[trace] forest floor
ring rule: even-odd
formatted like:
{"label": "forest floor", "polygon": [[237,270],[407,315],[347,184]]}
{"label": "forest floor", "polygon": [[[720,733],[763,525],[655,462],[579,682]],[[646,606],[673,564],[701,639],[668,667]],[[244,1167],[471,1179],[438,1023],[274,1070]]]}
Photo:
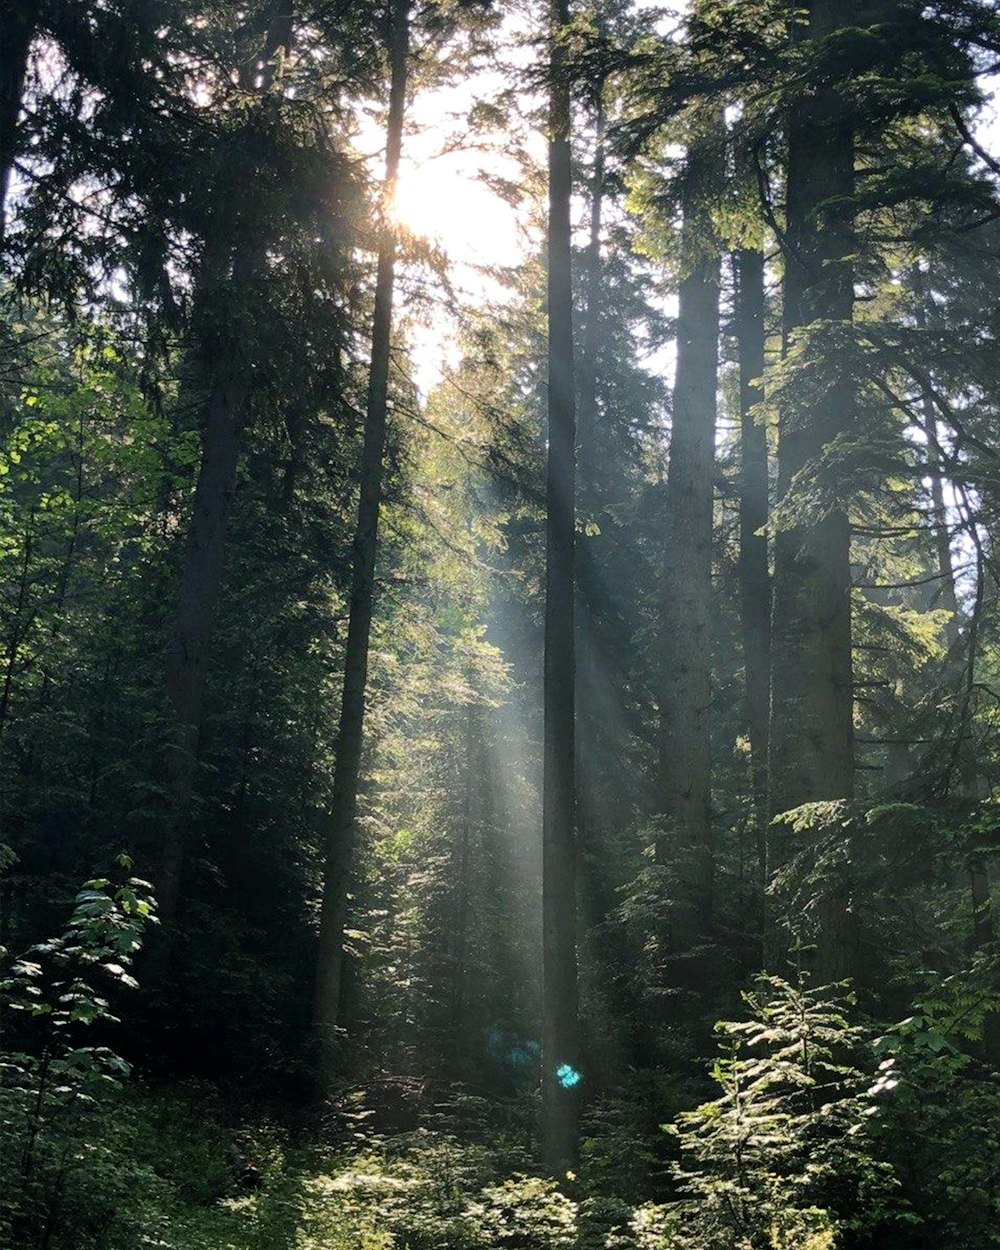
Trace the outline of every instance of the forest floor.
{"label": "forest floor", "polygon": [[[54,1244],[63,1244],[68,1229],[101,1220],[100,1244],[176,1250],[426,1250],[513,1245],[548,1250],[560,1247],[603,1247],[610,1231],[628,1224],[633,1208],[610,1197],[581,1199],[561,1192],[555,1183],[532,1173],[530,1126],[534,1108],[528,1097],[507,1129],[482,1129],[478,1137],[450,1132],[439,1115],[432,1127],[417,1124],[401,1132],[378,1133],[367,1123],[370,1111],[321,1113],[304,1125],[300,1117],[240,1113],[211,1086],[195,1083],[157,1090],[134,1083],[95,1113],[61,1179],[62,1193],[54,1209]],[[571,1177],[562,1188],[583,1191],[579,1178]]]}

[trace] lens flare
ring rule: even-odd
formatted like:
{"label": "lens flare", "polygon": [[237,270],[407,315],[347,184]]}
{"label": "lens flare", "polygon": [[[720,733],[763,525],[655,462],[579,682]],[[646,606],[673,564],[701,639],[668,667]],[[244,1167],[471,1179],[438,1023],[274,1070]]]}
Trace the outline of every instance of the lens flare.
{"label": "lens flare", "polygon": [[556,1070],[556,1079],[561,1086],[568,1089],[576,1086],[582,1080],[582,1074],[571,1065],[567,1063],[562,1063]]}

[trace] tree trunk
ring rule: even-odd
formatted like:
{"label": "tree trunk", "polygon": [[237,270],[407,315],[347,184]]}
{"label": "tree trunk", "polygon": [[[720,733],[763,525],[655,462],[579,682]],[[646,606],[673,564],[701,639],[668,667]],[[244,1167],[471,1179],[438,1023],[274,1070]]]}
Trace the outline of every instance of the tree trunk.
{"label": "tree trunk", "polygon": [[707,208],[723,176],[720,157],[695,141],[689,149],[682,224],[681,261],[684,270],[679,289],[677,360],[668,466],[662,616],[662,671],[659,749],[660,811],[664,824],[657,848],[659,863],[679,853],[696,928],[703,930],[711,919],[714,863],[710,813],[711,789],[711,611],[715,444],[717,396],[720,278],[720,256]]}
{"label": "tree trunk", "polygon": [[225,547],[236,484],[240,439],[247,399],[245,390],[218,384],[211,395],[201,461],[189,529],[172,638],[167,659],[167,737],[163,761],[163,779],[168,807],[156,889],[163,937],[158,945],[162,960],[170,945],[170,935],[177,911],[191,801],[197,765],[197,749],[206,682],[207,658],[223,571]]}
{"label": "tree trunk", "polygon": [[4,680],[0,694],[0,741],[2,739],[7,720],[7,714],[17,672],[20,649],[35,613],[26,611],[29,599],[31,584],[30,576],[34,552],[35,532],[35,510],[33,506],[29,519],[30,527],[23,532],[23,546],[17,594],[5,648]]}
{"label": "tree trunk", "polygon": [[470,889],[470,865],[474,812],[474,788],[476,784],[476,704],[470,703],[466,709],[462,814],[455,865],[456,895],[454,914],[453,975],[451,1002],[451,1028],[454,1047],[459,1056],[464,1056],[464,1031],[466,1012],[468,980],[468,940]]}
{"label": "tree trunk", "polygon": [[[961,630],[961,615],[957,598],[951,546],[951,535],[943,490],[944,470],[940,450],[940,439],[933,396],[925,389],[921,397],[922,428],[927,440],[928,464],[931,481],[931,496],[933,512],[933,531],[935,552],[940,578],[940,586],[935,606],[941,606],[952,614],[945,630],[945,637],[950,649],[958,641]],[[927,330],[925,277],[917,265],[913,271],[914,290],[917,297],[915,318],[918,328],[923,331]]]}
{"label": "tree trunk", "polygon": [[[239,378],[231,360],[222,357],[206,362],[213,380],[197,480],[166,667],[166,709],[165,746],[161,763],[165,813],[156,886],[161,927],[152,950],[153,979],[165,974],[171,957],[174,923],[178,909],[195,777],[201,717],[207,679],[207,664],[216,609],[222,583],[227,538],[236,484],[242,430],[246,420],[250,390],[247,380]],[[208,281],[217,283],[220,273],[231,272],[233,285],[245,285],[257,260],[238,237],[208,239],[206,246]],[[263,42],[261,92],[271,88],[275,58],[291,44],[292,0],[278,0]]]}
{"label": "tree trunk", "polygon": [[768,454],[765,428],[755,420],[753,408],[764,399],[759,382],[764,373],[766,333],[765,314],[764,259],[760,250],[742,249],[735,256],[737,287],[736,330],[739,359],[741,446],[739,514],[740,549],[738,565],[745,674],[746,720],[750,745],[752,787],[759,876],[761,884],[766,880],[767,772],[770,683],[770,628],[771,594],[767,538],[764,532],[768,517]]}
{"label": "tree trunk", "polygon": [[924,427],[928,436],[935,552],[940,576],[940,587],[936,605],[947,610],[951,615],[945,629],[945,636],[950,648],[958,640],[961,630],[961,614],[957,598],[951,546],[951,535],[944,496],[943,479],[944,473],[937,450],[939,433],[932,403],[928,399],[924,404]]}
{"label": "tree trunk", "polygon": [[603,82],[596,87],[595,143],[594,162],[591,176],[589,230],[585,275],[585,290],[586,302],[582,358],[579,364],[577,442],[580,504],[584,510],[594,507],[596,491],[595,483],[597,456],[597,358],[600,340],[601,302],[601,254],[600,249],[605,185],[606,139],[606,123]]}
{"label": "tree trunk", "polygon": [[577,978],[574,713],[575,689],[574,623],[575,551],[575,426],[571,270],[571,222],[570,85],[562,37],[569,20],[568,0],[552,0],[550,12],[549,121],[548,163],[549,185],[547,314],[548,322],[548,444],[546,486],[546,552],[544,649],[543,878],[543,1003],[542,1150],[544,1163],[553,1175],[561,1177],[575,1166],[579,1145],[578,997]]}
{"label": "tree trunk", "polygon": [[[387,221],[379,245],[365,429],[360,466],[360,493],[354,542],[347,645],[332,797],[324,825],[326,862],[324,874],[312,1023],[317,1045],[317,1076],[320,1089],[328,1092],[336,1078],[344,931],[347,913],[349,876],[353,854],[363,738],[365,702],[387,419],[396,240]],[[393,0],[390,39],[390,88],[383,205],[388,209],[397,178],[401,152],[409,56],[410,0]]]}
{"label": "tree trunk", "polygon": [[[769,793],[770,808],[775,814],[809,801],[851,798],[853,788],[850,526],[846,509],[838,508],[814,523],[783,526],[776,535],[773,615]],[[835,88],[822,85],[798,102],[788,122],[787,227],[781,244],[784,255],[784,335],[791,351],[807,327],[818,321],[851,324],[853,309],[853,219],[850,201],[853,191],[854,137]],[[832,440],[852,427],[853,405],[850,383],[834,358],[819,356],[816,374],[823,386],[818,398],[786,407],[779,414],[778,499],[783,501],[796,487],[796,477],[813,469]],[[829,36],[844,20],[844,7],[835,0],[810,0],[802,37],[815,40]],[[824,352],[822,336],[810,343],[813,354]]]}
{"label": "tree trunk", "polygon": [[[590,188],[589,236],[584,275],[585,306],[582,354],[577,366],[577,459],[579,512],[588,523],[600,515],[600,500],[596,482],[598,415],[597,407],[598,355],[600,335],[602,281],[600,243],[602,223],[605,175],[605,125],[603,82],[596,85],[595,149]],[[591,536],[586,531],[580,535],[577,555],[576,684],[576,817],[579,854],[584,874],[593,854],[599,853],[594,839],[596,819],[595,770],[597,759],[598,692],[600,679],[595,602],[600,590],[600,574]]]}
{"label": "tree trunk", "polygon": [[5,239],[5,217],[7,197],[14,163],[17,153],[17,123],[22,101],[31,43],[36,30],[41,6],[38,0],[9,0],[0,37],[0,247]]}

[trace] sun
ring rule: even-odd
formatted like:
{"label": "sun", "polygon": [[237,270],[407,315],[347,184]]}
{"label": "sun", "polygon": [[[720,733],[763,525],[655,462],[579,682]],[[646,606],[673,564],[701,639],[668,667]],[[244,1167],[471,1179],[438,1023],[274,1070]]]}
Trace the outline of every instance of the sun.
{"label": "sun", "polygon": [[393,203],[393,215],[400,224],[415,235],[436,244],[453,261],[466,264],[507,263],[519,254],[520,244],[515,211],[492,192],[482,179],[477,169],[471,167],[456,153],[419,164],[404,166],[396,185]]}

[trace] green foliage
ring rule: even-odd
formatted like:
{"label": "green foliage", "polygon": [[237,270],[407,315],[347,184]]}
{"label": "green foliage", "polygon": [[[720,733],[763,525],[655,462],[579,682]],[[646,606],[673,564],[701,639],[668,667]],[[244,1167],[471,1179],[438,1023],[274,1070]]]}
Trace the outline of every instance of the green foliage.
{"label": "green foliage", "polygon": [[869,1140],[865,1074],[860,1065],[870,1061],[863,1030],[848,1019],[853,1000],[826,987],[793,986],[777,977],[761,977],[744,998],[750,1018],[718,1025],[722,1050],[711,1071],[720,1096],[680,1116],[670,1131],[676,1135],[682,1152],[674,1174],[683,1196],[667,1208],[643,1208],[632,1221],[635,1244],[644,1247],[683,1247],[730,1250],[751,1246],[821,1250],[836,1245],[844,1234],[860,1235],[878,1227],[890,1208],[895,1182],[890,1169],[877,1161]]}
{"label": "green foliage", "polygon": [[878,1148],[903,1178],[906,1203],[900,1222],[919,1246],[949,1245],[961,1250],[1000,1245],[1000,1095],[994,1074],[967,1048],[995,1029],[1000,992],[994,967],[978,959],[966,973],[932,984],[913,1014],[895,1024],[874,1042],[880,1070],[870,1093],[878,1110],[871,1127]]}
{"label": "green foliage", "polygon": [[[97,1245],[111,1196],[120,1182],[107,1160],[112,1153],[106,1141],[93,1141],[93,1126],[103,1118],[130,1064],[106,1046],[81,1044],[80,1027],[99,1028],[116,1020],[100,982],[132,988],[138,985],[128,970],[148,923],[154,919],[155,904],[147,883],[134,877],[117,887],[104,877],[86,882],[77,897],[68,928],[62,936],[37,944],[13,962],[0,986],[4,1008],[27,1017],[19,1039],[29,1050],[8,1053],[3,1062],[3,1085],[0,1094],[0,1138],[8,1172],[0,1212],[0,1228],[26,1245]],[[122,867],[132,867],[123,854]]]}

